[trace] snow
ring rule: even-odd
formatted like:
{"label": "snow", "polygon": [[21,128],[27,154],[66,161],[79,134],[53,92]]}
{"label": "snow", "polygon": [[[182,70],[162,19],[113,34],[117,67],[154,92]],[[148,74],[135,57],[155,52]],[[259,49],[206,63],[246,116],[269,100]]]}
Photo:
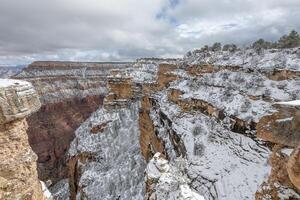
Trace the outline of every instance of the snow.
{"label": "snow", "polygon": [[146,174],[149,179],[157,179],[152,182],[151,187],[153,191],[149,199],[160,199],[169,200],[173,199],[184,200],[205,200],[204,197],[193,191],[187,183],[190,181],[187,177],[183,175],[179,168],[177,167],[176,162],[173,166],[169,165],[168,161],[161,157],[161,153],[156,153],[153,157],[149,162],[146,170]]}
{"label": "snow", "polygon": [[44,197],[48,199],[52,199],[53,198],[52,195],[48,189],[43,181],[40,181],[41,185],[42,185],[42,189]]}
{"label": "snow", "polygon": [[55,184],[50,186],[49,189],[54,199],[55,200],[69,200],[70,193],[69,188],[69,179],[63,179],[61,180]]}
{"label": "snow", "polygon": [[168,161],[160,157],[161,155],[160,153],[156,153],[153,157],[149,162],[146,169],[146,172],[149,178],[154,179],[159,179],[157,178],[161,177],[161,172],[168,172],[170,167],[169,168]]}
{"label": "snow", "polygon": [[293,120],[293,117],[288,117],[290,118],[278,119],[275,121],[279,123],[285,122],[288,122]]}
{"label": "snow", "polygon": [[[145,192],[144,171],[147,179],[152,179],[150,199],[185,199],[228,200],[235,199],[252,200],[263,182],[268,179],[271,168],[267,162],[271,152],[259,139],[254,139],[231,131],[227,122],[234,116],[249,122],[257,122],[264,116],[277,112],[273,104],[300,105],[300,100],[295,101],[291,100],[300,98],[299,79],[275,81],[269,79],[261,72],[276,69],[284,69],[300,71],[299,49],[289,50],[267,50],[262,54],[258,55],[253,49],[234,52],[209,52],[210,56],[195,52],[190,56],[184,58],[183,63],[192,64],[209,63],[219,66],[241,66],[242,70],[235,72],[227,70],[204,74],[198,77],[191,76],[182,68],[170,72],[178,76],[178,80],[171,82],[169,88],[150,94],[154,105],[150,110],[149,114],[159,138],[163,141],[168,160],[157,154],[145,165],[140,151],[138,118],[139,102],[132,103],[131,107],[114,110],[98,109],[76,132],[76,137],[69,150],[70,156],[76,156],[87,153],[95,156],[94,160],[84,163],[78,162],[82,169],[79,186],[83,188],[77,195],[78,199],[83,196],[93,199],[144,199]],[[209,103],[219,110],[225,112],[225,119],[221,121],[195,110],[190,113],[182,113],[178,105],[169,101],[167,92],[170,88],[179,90],[184,93],[180,98],[184,100],[198,99]],[[131,77],[136,84],[152,83],[156,81],[159,62],[146,62],[142,60],[132,66],[121,71],[121,77]],[[97,124],[108,121],[112,121],[101,134],[90,134],[90,128]],[[179,144],[183,144],[185,152],[183,157],[178,156]],[[174,143],[169,133],[177,134],[178,138]],[[290,150],[281,150],[285,154],[290,155]],[[277,120],[281,122],[292,120],[291,118]],[[167,118],[162,118],[161,113],[165,114]],[[180,163],[186,163],[183,167]]]}
{"label": "snow", "polygon": [[[107,110],[103,108],[99,109],[76,130],[76,137],[73,141],[69,150],[70,156],[79,156],[83,154],[93,155],[93,159],[83,163],[79,161],[78,165],[82,169],[79,181],[79,187],[84,188],[77,193],[78,198],[83,197],[90,199],[100,200],[121,199],[131,199],[142,200],[144,197],[144,176],[145,164],[141,152],[139,141],[139,134],[138,117],[139,103],[133,103],[130,107],[116,110]],[[95,125],[103,123],[108,121],[111,121],[103,132],[96,134],[91,134],[90,129]]]}
{"label": "snow", "polygon": [[216,66],[239,66],[243,68],[259,69],[267,71],[275,69],[286,69],[296,71],[300,71],[300,48],[284,49],[271,49],[265,50],[261,53],[256,52],[254,49],[243,49],[243,48],[234,52],[224,51],[220,51],[212,52],[214,51],[204,52],[195,51],[190,54],[185,56],[184,61],[191,65],[196,64],[200,64],[207,63],[212,64]]}
{"label": "snow", "polygon": [[287,148],[283,148],[281,151],[282,153],[288,156],[290,156],[292,154],[293,150],[294,149]]}
{"label": "snow", "polygon": [[[295,80],[275,81],[270,80],[260,73],[249,73],[241,71],[237,72],[231,72],[226,70],[213,73],[204,74],[196,79],[191,77],[172,82],[170,88],[177,89],[185,93],[181,97],[184,99],[188,100],[192,98],[205,101],[211,104],[220,110],[224,110],[229,115],[233,115],[246,121],[253,121],[258,122],[261,117],[276,112],[276,110],[273,106],[273,101],[286,101],[295,98],[300,98],[300,92],[299,81]],[[258,98],[255,100],[250,98],[251,96]],[[268,97],[270,101],[263,99]]]}
{"label": "snow", "polygon": [[281,102],[277,102],[274,104],[283,105],[287,105],[296,106],[300,106],[300,100],[295,100],[293,101]]}
{"label": "snow", "polygon": [[20,86],[24,85],[26,86],[30,86],[32,85],[28,82],[14,79],[0,79],[0,88],[10,87],[12,86],[16,86],[20,85]]}
{"label": "snow", "polygon": [[[172,129],[183,139],[187,152],[187,160],[188,164],[187,171],[188,177],[192,180],[191,187],[208,199],[228,200],[229,199],[254,199],[254,196],[260,185],[268,176],[270,172],[270,167],[268,164],[268,158],[270,154],[269,150],[250,138],[230,131],[214,120],[214,119],[197,112],[190,114],[186,114],[174,115],[173,111],[169,109],[172,103],[163,101],[159,101],[161,110],[170,117],[173,123]],[[194,135],[193,130],[198,126],[200,131],[198,135]],[[165,148],[174,148],[168,144]],[[171,156],[170,164],[174,163]]]}

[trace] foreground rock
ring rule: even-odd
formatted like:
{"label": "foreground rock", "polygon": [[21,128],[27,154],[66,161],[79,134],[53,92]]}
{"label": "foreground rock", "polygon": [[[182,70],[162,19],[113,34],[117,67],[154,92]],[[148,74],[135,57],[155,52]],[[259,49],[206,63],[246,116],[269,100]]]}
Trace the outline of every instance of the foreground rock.
{"label": "foreground rock", "polygon": [[297,101],[293,101],[289,102],[281,102],[274,104],[278,111],[271,115],[265,116],[260,120],[257,126],[257,132],[258,137],[271,142],[278,144],[280,144],[291,147],[297,147],[300,143],[300,103]]}
{"label": "foreground rock", "polygon": [[[36,167],[37,156],[30,148],[26,131],[28,127],[25,118],[40,108],[40,102],[36,93],[31,84],[27,82],[5,79],[0,79],[0,150],[1,148],[0,157],[0,199],[12,200],[17,199],[37,200],[46,198],[43,193],[42,186],[38,178]],[[47,198],[50,198],[49,192]]]}
{"label": "foreground rock", "polygon": [[287,166],[287,169],[289,177],[291,181],[298,190],[300,190],[300,147],[296,148],[289,159]]}
{"label": "foreground rock", "polygon": [[183,171],[186,166],[184,166],[186,160],[182,159],[177,159],[177,166],[170,166],[167,160],[164,159],[160,153],[156,153],[150,161],[148,165],[146,170],[147,180],[148,185],[147,186],[147,197],[149,200],[164,199],[190,200],[204,200],[204,197],[200,195],[193,191],[188,184],[189,180],[185,175]]}

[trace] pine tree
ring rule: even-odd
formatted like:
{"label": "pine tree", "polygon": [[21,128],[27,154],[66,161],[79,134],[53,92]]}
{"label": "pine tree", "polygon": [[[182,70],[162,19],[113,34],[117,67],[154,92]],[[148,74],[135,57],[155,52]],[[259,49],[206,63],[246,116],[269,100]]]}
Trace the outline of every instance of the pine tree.
{"label": "pine tree", "polygon": [[292,48],[300,46],[300,37],[298,33],[294,30],[292,30],[289,35],[285,35],[280,38],[278,42],[278,48]]}

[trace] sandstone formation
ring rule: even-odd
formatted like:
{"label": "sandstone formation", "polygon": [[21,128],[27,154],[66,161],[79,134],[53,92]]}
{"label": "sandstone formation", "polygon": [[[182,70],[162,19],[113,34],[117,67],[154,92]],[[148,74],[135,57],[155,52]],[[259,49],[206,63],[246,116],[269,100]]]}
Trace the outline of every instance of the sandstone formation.
{"label": "sandstone formation", "polygon": [[[276,144],[273,148],[273,152],[270,158],[270,162],[272,169],[270,176],[267,184],[265,182],[261,192],[257,194],[258,199],[262,199],[261,194],[264,193],[270,195],[274,199],[279,199],[280,188],[275,186],[279,183],[284,187],[295,188],[299,190],[300,173],[299,166],[299,161],[300,159],[298,150],[300,142],[300,114],[299,105],[298,101],[292,101],[288,102],[283,102],[275,103],[274,105],[278,110],[274,114],[262,117],[257,126],[257,136],[263,139]],[[284,146],[288,147],[290,152],[294,149],[293,153],[286,155],[282,153]]]}
{"label": "sandstone formation", "polygon": [[271,115],[265,116],[260,120],[257,126],[257,132],[258,137],[271,142],[288,146],[292,147],[296,147],[300,144],[300,109],[295,106],[284,105],[278,104],[274,104],[278,109],[278,111]]}
{"label": "sandstone formation", "polygon": [[10,200],[21,199],[35,200],[44,199],[42,188],[37,173],[36,164],[37,156],[30,148],[26,131],[28,127],[25,118],[37,111],[40,107],[40,102],[37,94],[30,83],[22,81],[4,79],[0,79],[0,150],[1,148],[0,157],[1,162],[0,165],[0,199]]}
{"label": "sandstone formation", "polygon": [[33,150],[38,156],[38,166],[39,178],[44,181],[50,180],[54,183],[62,179],[67,177],[67,173],[66,160],[67,160],[66,153],[68,152],[69,146],[75,135],[74,133],[77,128],[81,124],[96,110],[102,105],[103,100],[103,96],[87,96],[84,98],[79,98],[65,99],[59,102],[44,104],[42,105],[40,110],[27,118],[29,129],[28,127],[29,142]]}
{"label": "sandstone formation", "polygon": [[7,79],[1,79],[0,82],[0,107],[1,111],[0,116],[0,123],[3,124],[19,119],[22,119],[34,112],[36,112],[40,107],[40,102],[37,94],[34,90],[31,84],[23,81],[15,81]]}
{"label": "sandstone formation", "polygon": [[287,166],[287,170],[289,177],[291,181],[298,190],[300,190],[300,147],[296,148],[290,157]]}

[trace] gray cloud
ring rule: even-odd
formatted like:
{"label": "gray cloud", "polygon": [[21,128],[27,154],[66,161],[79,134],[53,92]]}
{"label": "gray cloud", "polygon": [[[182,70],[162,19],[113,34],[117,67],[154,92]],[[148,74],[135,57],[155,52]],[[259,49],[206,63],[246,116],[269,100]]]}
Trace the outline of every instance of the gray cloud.
{"label": "gray cloud", "polygon": [[283,1],[273,0],[153,0],[112,0],[108,1],[100,0],[28,0],[24,1],[14,0],[0,0],[0,65],[28,63],[37,60],[72,60],[95,61],[120,60],[130,60],[140,57],[152,56],[161,57],[182,55],[187,51],[217,41],[224,43],[229,43],[233,42],[241,45],[246,44],[261,37],[271,40],[275,40],[281,35],[293,29],[300,30],[300,2],[296,0],[287,0]]}

